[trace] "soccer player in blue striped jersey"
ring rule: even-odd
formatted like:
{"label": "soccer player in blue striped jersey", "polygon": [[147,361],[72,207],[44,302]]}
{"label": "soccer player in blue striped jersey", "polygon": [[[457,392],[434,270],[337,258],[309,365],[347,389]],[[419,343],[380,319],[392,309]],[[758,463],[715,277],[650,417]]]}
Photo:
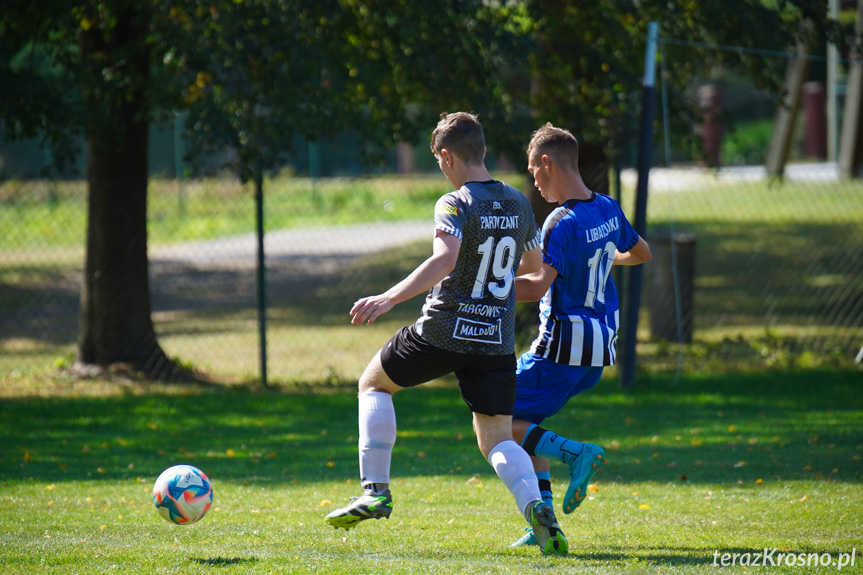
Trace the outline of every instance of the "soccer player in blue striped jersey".
{"label": "soccer player in blue striped jersey", "polygon": [[353,325],[369,324],[401,302],[428,291],[421,317],[414,324],[400,329],[370,361],[359,382],[359,457],[363,494],[325,517],[332,527],[349,529],[362,521],[390,516],[394,504],[390,488],[391,454],[397,434],[392,394],[454,372],[464,401],[472,411],[474,428],[480,450],[511,493],[536,536],[543,554],[565,555],[569,547],[550,506],[543,501],[530,457],[512,438],[512,416],[516,392],[515,321],[514,279],[523,263],[523,272],[538,269],[540,236],[528,199],[518,190],[492,178],[483,163],[486,152],[483,130],[475,115],[460,112],[443,115],[432,135],[431,149],[454,190],[440,198],[435,207],[435,235],[432,255],[409,275],[385,293],[359,299],[350,311]]}
{"label": "soccer player in blue striped jersey", "polygon": [[[651,260],[650,246],[633,229],[615,200],[587,189],[578,170],[578,142],[571,133],[549,123],[535,132],[527,149],[528,167],[543,198],[559,205],[546,219],[542,232],[542,262],[540,271],[516,278],[516,296],[519,301],[539,301],[540,323],[539,332],[530,349],[519,358],[517,372],[517,394],[513,420],[513,435],[531,456],[544,500],[552,505],[549,459],[559,460],[569,466],[570,483],[563,502],[564,513],[571,513],[585,498],[589,481],[604,461],[604,450],[596,445],[565,438],[538,426],[547,418],[560,411],[570,398],[596,385],[605,366],[614,365],[619,314],[617,293],[610,273],[612,265],[637,265]],[[533,544],[536,540],[530,531],[513,545]]]}

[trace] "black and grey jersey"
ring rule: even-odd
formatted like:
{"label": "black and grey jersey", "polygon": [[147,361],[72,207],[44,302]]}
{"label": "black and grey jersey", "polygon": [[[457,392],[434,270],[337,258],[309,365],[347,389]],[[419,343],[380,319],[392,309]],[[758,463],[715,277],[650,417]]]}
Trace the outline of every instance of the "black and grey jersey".
{"label": "black and grey jersey", "polygon": [[460,188],[441,197],[435,207],[435,229],[454,235],[462,242],[454,271],[432,288],[427,296],[422,315],[416,322],[417,332],[432,345],[453,352],[497,355],[514,354],[515,308],[514,280],[522,253],[538,246],[541,239],[529,201],[519,190],[500,181],[469,182]]}

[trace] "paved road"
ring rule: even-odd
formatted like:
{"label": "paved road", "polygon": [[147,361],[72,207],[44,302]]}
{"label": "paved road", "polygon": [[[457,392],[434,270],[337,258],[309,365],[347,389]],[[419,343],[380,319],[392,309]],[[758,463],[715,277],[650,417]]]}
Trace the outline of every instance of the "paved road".
{"label": "paved road", "polygon": [[[322,260],[349,258],[425,239],[429,241],[430,249],[434,229],[432,220],[416,221],[380,222],[329,227],[313,227],[274,231],[265,233],[264,250],[268,264],[298,258],[309,258]],[[255,234],[243,234],[238,236],[155,247],[150,250],[150,262],[157,264],[182,263],[197,266],[255,267],[258,242]]]}
{"label": "paved road", "polygon": [[[382,222],[326,227],[322,226],[268,232],[265,236],[265,252],[268,264],[289,260],[316,259],[322,263],[328,260],[341,260],[425,239],[432,240],[434,223],[430,220]],[[150,261],[155,264],[184,264],[196,267],[222,266],[236,268],[254,267],[257,250],[256,236],[251,234],[150,248]],[[658,193],[697,189],[699,184],[703,185],[723,181],[759,181],[768,177],[764,166],[739,166],[710,170],[702,167],[680,168],[652,168],[649,178],[650,193]],[[828,182],[837,180],[840,174],[836,163],[807,163],[803,164],[791,164],[786,167],[786,178],[791,181],[805,181]],[[629,169],[622,171],[623,184],[634,186],[638,180],[636,170]]]}
{"label": "paved road", "polygon": [[[693,191],[700,185],[708,185],[717,183],[750,182],[763,180],[768,177],[765,166],[728,166],[715,170],[702,167],[668,168],[655,167],[651,169],[648,180],[649,193],[658,193],[684,191]],[[803,163],[786,165],[785,179],[789,181],[832,182],[839,179],[839,171],[837,163]],[[621,174],[621,180],[624,185],[634,187],[637,183],[637,172],[633,169],[624,169]]]}
{"label": "paved road", "polygon": [[[310,227],[268,232],[265,237],[267,292],[271,300],[291,297],[333,282],[361,282],[362,276],[344,277],[344,271],[361,255],[393,248],[416,241],[427,241],[430,254],[434,228],[431,220],[417,221],[383,222],[325,227]],[[254,233],[224,238],[151,247],[149,254],[153,308],[155,313],[229,306],[253,307],[256,295],[257,240]]]}

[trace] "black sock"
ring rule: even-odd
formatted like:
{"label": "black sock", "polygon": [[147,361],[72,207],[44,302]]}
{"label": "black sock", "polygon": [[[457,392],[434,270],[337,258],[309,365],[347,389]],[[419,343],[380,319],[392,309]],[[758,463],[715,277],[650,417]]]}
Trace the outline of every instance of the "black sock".
{"label": "black sock", "polygon": [[366,494],[375,495],[380,495],[387,491],[389,484],[387,483],[369,483],[364,488]]}
{"label": "black sock", "polygon": [[522,447],[530,456],[536,456],[534,450],[536,447],[542,436],[547,430],[536,425],[530,429],[530,430],[526,436],[522,439]]}

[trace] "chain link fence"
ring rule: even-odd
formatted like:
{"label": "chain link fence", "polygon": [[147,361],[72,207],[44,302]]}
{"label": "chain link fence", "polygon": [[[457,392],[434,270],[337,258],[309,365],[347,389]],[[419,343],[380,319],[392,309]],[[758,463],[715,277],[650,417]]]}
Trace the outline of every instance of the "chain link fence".
{"label": "chain link fence", "polygon": [[[719,46],[697,71],[680,64],[691,46],[688,42],[660,39],[661,102],[649,183],[648,234],[656,258],[646,268],[645,317],[639,340],[651,342],[639,350],[667,368],[706,363],[713,369],[733,369],[741,365],[796,367],[854,365],[863,349],[863,181],[842,176],[836,161],[843,117],[847,60],[834,60],[835,66],[817,53],[801,60],[793,53],[746,53],[743,49]],[[785,74],[785,95],[763,90],[718,63],[730,52],[761,60],[763,69],[806,71],[797,87],[798,107],[791,106],[794,74]],[[668,97],[677,75],[688,74],[689,83],[679,98]],[[635,186],[636,174],[624,171],[625,190]],[[788,148],[783,162],[776,163],[780,141]],[[692,125],[691,132],[681,134],[679,126],[684,118]],[[778,130],[783,116],[794,121]],[[784,142],[775,139],[777,132],[790,135]]]}
{"label": "chain link fence", "polygon": [[649,340],[656,360],[665,356],[667,362],[714,360],[715,367],[727,369],[750,363],[784,367],[852,364],[863,341],[863,182],[838,180],[835,165],[815,163],[789,166],[785,182],[770,182],[763,168],[681,169],[655,169],[651,171],[648,222],[648,236],[655,258],[645,270],[647,286],[642,301],[647,315],[639,339]]}
{"label": "chain link fence", "polygon": [[[853,365],[863,345],[863,180],[840,178],[836,163],[828,158],[823,102],[802,106],[784,179],[769,179],[764,167],[778,99],[732,76],[721,79],[705,74],[693,78],[689,93],[695,110],[709,111],[692,123],[696,151],[668,138],[668,120],[691,112],[665,103],[649,181],[647,237],[656,258],[646,266],[638,349],[640,369],[718,369]],[[383,291],[406,275],[431,252],[433,202],[450,186],[434,169],[421,174],[310,178],[287,173],[264,180],[266,276],[267,362],[271,382],[302,384],[354,382],[369,359],[399,326],[416,320],[422,298],[403,304],[372,326],[350,326],[348,312],[356,298]],[[260,373],[254,189],[230,176],[192,179],[153,177],[149,184],[148,229],[149,276],[154,323],[159,341],[169,356],[229,381],[256,381]],[[87,188],[83,180],[5,179],[0,186],[0,374],[70,363],[75,355],[86,228]],[[613,191],[632,220],[636,174],[626,167],[610,175]],[[534,321],[521,321],[519,341],[523,350],[535,334]],[[520,172],[500,176],[523,190],[526,177]],[[520,317],[535,317],[533,308],[521,303]],[[824,94],[811,84],[806,94]],[[615,271],[621,284],[627,275]]]}
{"label": "chain link fence", "polygon": [[[863,339],[863,182],[839,180],[833,163],[790,165],[786,182],[770,183],[762,168],[657,168],[651,172],[647,236],[656,257],[646,269],[639,336],[639,365],[667,370],[710,362],[711,367],[852,365]],[[415,320],[422,302],[406,302],[372,327],[350,326],[347,312],[358,297],[386,290],[430,254],[433,200],[449,188],[441,176],[426,176],[317,181],[293,177],[265,181],[266,267],[268,374],[272,382],[339,384],[356,379],[370,357],[398,326]],[[222,178],[198,181],[154,180],[150,185],[149,226],[150,283],[154,323],[162,347],[172,357],[232,381],[255,380],[260,372],[253,190],[234,180]],[[84,182],[6,181],[0,187],[2,238],[0,264],[0,367],[7,373],[28,366],[69,363],[75,354],[86,220],[86,190]],[[635,178],[632,170],[623,170],[621,200],[630,215]],[[377,221],[341,221],[345,210],[365,213]],[[526,321],[519,341],[525,346],[536,332]],[[502,176],[524,187],[520,175]]]}
{"label": "chain link fence", "polygon": [[[407,304],[380,325],[361,328],[349,325],[348,311],[356,298],[385,290],[428,256],[433,235],[432,211],[435,199],[449,190],[442,175],[312,180],[289,176],[268,178],[264,183],[266,272],[267,360],[271,380],[281,382],[341,382],[355,378],[372,355],[389,336],[395,322],[408,323],[420,306]],[[170,357],[229,381],[255,380],[261,372],[257,285],[257,242],[253,186],[227,176],[200,180],[152,179],[149,186],[148,217],[149,278],[154,325],[161,344]],[[86,231],[86,184],[81,181],[24,180],[0,182],[0,226],[5,232],[0,240],[0,370],[6,373],[41,364],[69,365],[76,351]]]}

